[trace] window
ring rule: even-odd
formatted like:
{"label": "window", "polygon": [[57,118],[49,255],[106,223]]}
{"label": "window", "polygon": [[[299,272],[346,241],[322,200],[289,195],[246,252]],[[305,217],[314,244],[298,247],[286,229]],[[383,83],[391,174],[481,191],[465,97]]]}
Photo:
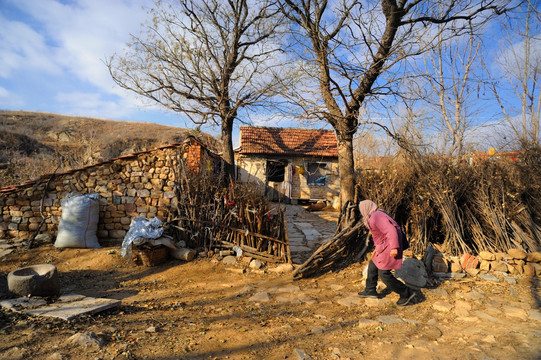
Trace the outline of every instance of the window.
{"label": "window", "polygon": [[310,185],[325,186],[326,182],[326,178],[328,171],[327,167],[327,163],[307,163],[307,184]]}
{"label": "window", "polygon": [[284,181],[285,169],[286,164],[287,166],[287,161],[283,160],[277,161],[272,160],[268,160],[267,163],[267,179],[268,181],[277,182],[282,182]]}

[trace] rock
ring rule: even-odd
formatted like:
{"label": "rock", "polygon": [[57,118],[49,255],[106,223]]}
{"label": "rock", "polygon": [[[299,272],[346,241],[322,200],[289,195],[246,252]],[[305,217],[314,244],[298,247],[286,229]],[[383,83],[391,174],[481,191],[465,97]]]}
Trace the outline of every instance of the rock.
{"label": "rock", "polygon": [[454,306],[454,313],[458,316],[464,318],[468,317],[469,316],[469,312],[472,308],[470,303],[466,301],[460,300],[456,300]]}
{"label": "rock", "polygon": [[515,249],[509,249],[507,253],[510,256],[514,259],[520,259],[518,260],[526,259],[527,257],[527,253],[524,251],[523,250],[514,248]]}
{"label": "rock", "polygon": [[453,305],[447,302],[443,301],[438,301],[434,303],[433,303],[432,307],[436,310],[442,312],[449,312],[452,310],[453,306]]}
{"label": "rock", "polygon": [[310,360],[312,359],[304,350],[300,349],[295,349],[294,352],[298,360]]}
{"label": "rock", "polygon": [[343,289],[344,287],[343,285],[335,284],[331,284],[330,286],[331,290],[335,291],[339,291]]}
{"label": "rock", "polygon": [[506,316],[511,317],[517,318],[525,321],[529,319],[529,317],[527,311],[521,308],[519,308],[511,306],[503,306],[503,311]]}
{"label": "rock", "polygon": [[365,298],[364,300],[364,304],[369,307],[382,307],[389,303],[386,301],[386,299],[379,299]]}
{"label": "rock", "polygon": [[428,275],[425,266],[423,262],[414,258],[405,258],[402,264],[402,268],[395,271],[395,276],[401,279],[408,285],[415,288],[421,288],[426,286],[428,279]]}
{"label": "rock", "polygon": [[249,298],[249,301],[256,302],[266,302],[270,301],[270,294],[266,292],[260,292],[253,295],[253,296]]}
{"label": "rock", "polygon": [[253,259],[252,257],[246,256],[242,256],[241,261],[245,263],[250,264]]}
{"label": "rock", "polygon": [[497,252],[496,254],[495,252],[496,261],[506,261],[511,259],[513,258],[506,253],[501,252]]}
{"label": "rock", "polygon": [[264,263],[262,261],[255,259],[250,262],[249,267],[253,269],[261,269],[264,265]]}
{"label": "rock", "polygon": [[434,326],[429,326],[431,327],[425,327],[421,333],[420,335],[424,338],[427,339],[434,341],[441,337],[442,336],[442,332],[439,328]]}
{"label": "rock", "polygon": [[451,272],[456,273],[460,273],[462,272],[462,268],[460,264],[455,262],[452,262],[451,265]]}
{"label": "rock", "polygon": [[344,306],[348,307],[357,306],[361,304],[362,300],[363,299],[357,296],[351,296],[349,297],[348,297],[337,300],[337,303]]}
{"label": "rock", "polygon": [[492,344],[496,343],[496,339],[494,335],[487,335],[486,337],[482,339],[482,341],[488,343]]}
{"label": "rock", "polygon": [[524,274],[524,268],[522,264],[520,263],[515,263],[517,264],[508,265],[508,269],[510,273]]}
{"label": "rock", "polygon": [[479,277],[484,280],[496,282],[499,282],[499,279],[493,275],[491,274],[480,274]]}
{"label": "rock", "polygon": [[35,237],[35,241],[39,243],[45,244],[48,243],[53,243],[53,236],[50,234],[44,233],[46,234],[40,234]]}
{"label": "rock", "polygon": [[295,285],[287,285],[289,286],[285,286],[278,288],[277,287],[277,292],[286,293],[296,293],[301,291],[300,287]]}
{"label": "rock", "polygon": [[378,316],[377,319],[380,323],[388,325],[403,323],[403,320],[400,318],[396,316],[392,315],[381,315],[383,316]]}
{"label": "rock", "polygon": [[247,294],[252,292],[253,290],[253,286],[249,284],[248,284],[241,288],[237,294],[237,296],[239,296]]}
{"label": "rock", "polygon": [[464,295],[464,299],[469,300],[481,300],[486,298],[486,296],[480,292],[474,289],[472,289],[472,290]]}
{"label": "rock", "polygon": [[363,328],[374,326],[378,326],[379,324],[379,322],[375,320],[369,319],[360,319],[358,323],[358,327]]}
{"label": "rock", "polygon": [[532,265],[535,271],[536,276],[541,276],[541,264],[537,263],[533,263]]}
{"label": "rock", "polygon": [[487,314],[481,311],[477,310],[476,312],[475,310],[475,316],[479,319],[496,323],[503,323],[503,321],[502,320],[498,318]]}
{"label": "rock", "polygon": [[276,301],[283,303],[300,304],[301,302],[299,299],[290,297],[278,296],[276,297]]}
{"label": "rock", "polygon": [[501,261],[496,261],[492,263],[492,270],[495,271],[507,272],[507,264]]}
{"label": "rock", "polygon": [[152,326],[148,327],[145,331],[145,332],[150,333],[154,333],[156,332],[156,328],[157,327]]}
{"label": "rock", "polygon": [[532,309],[528,311],[528,313],[529,319],[534,320],[540,322],[541,322],[541,311],[535,310],[536,309]]}
{"label": "rock", "polygon": [[295,269],[294,268],[292,264],[281,264],[268,270],[277,273],[286,273],[291,272]]}
{"label": "rock", "polygon": [[68,340],[69,342],[83,346],[87,348],[91,348],[100,349],[103,345],[103,340],[97,336],[94,332],[84,332],[82,333],[78,333],[72,336]]}
{"label": "rock", "polygon": [[490,271],[491,267],[491,261],[483,260],[481,260],[479,268],[482,271]]}
{"label": "rock", "polygon": [[492,253],[487,251],[482,251],[478,254],[479,258],[480,258],[483,260],[493,261],[496,260],[496,256]]}
{"label": "rock", "polygon": [[442,288],[435,288],[437,289],[432,289],[430,290],[431,294],[440,296],[446,298],[450,295],[449,294],[448,291]]}
{"label": "rock", "polygon": [[511,277],[504,277],[504,281],[505,281],[511,284],[517,284],[517,280],[515,278]]}
{"label": "rock", "polygon": [[480,272],[480,270],[479,269],[475,269],[469,268],[471,269],[467,269],[466,271],[468,275],[473,277],[477,276]]}
{"label": "rock", "polygon": [[222,261],[223,264],[227,265],[231,265],[236,263],[237,262],[237,258],[234,256],[226,256]]}
{"label": "rock", "polygon": [[525,275],[532,277],[530,276],[535,276],[535,269],[533,265],[531,264],[527,264],[523,266],[524,274]]}
{"label": "rock", "polygon": [[541,252],[535,252],[528,254],[526,258],[526,261],[534,263],[538,263],[541,262]]}

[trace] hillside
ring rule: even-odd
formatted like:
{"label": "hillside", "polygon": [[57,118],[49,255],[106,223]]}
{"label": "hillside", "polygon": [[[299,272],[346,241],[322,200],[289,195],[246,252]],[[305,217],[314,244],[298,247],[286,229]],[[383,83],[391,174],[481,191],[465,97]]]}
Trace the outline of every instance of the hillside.
{"label": "hillside", "polygon": [[45,113],[20,111],[0,111],[0,187],[15,184],[52,172],[78,168],[119,156],[183,141],[189,135],[193,135],[204,141],[213,151],[218,151],[219,147],[218,141],[209,134],[193,130],[150,123],[119,121]]}

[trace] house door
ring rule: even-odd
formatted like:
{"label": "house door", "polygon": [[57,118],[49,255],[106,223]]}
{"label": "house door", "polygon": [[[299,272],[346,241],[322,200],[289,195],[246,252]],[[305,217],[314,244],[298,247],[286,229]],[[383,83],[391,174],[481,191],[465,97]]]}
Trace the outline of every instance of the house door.
{"label": "house door", "polygon": [[286,172],[287,160],[267,160],[267,194],[273,201],[277,201],[285,195],[283,187],[284,187],[285,174]]}

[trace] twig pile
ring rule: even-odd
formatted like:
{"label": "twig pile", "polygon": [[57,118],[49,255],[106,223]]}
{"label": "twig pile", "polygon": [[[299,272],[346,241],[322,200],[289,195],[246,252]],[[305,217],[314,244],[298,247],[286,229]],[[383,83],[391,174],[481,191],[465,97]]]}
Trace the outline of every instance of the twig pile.
{"label": "twig pile", "polygon": [[538,251],[541,247],[541,175],[538,171],[541,167],[541,149],[531,149],[523,153],[519,161],[513,162],[503,159],[478,160],[471,164],[467,162],[456,162],[457,159],[411,158],[403,162],[394,162],[377,171],[362,171],[358,180],[358,188],[359,200],[371,199],[388,212],[404,227],[410,241],[412,250],[416,253],[422,253],[429,243],[440,244],[443,251],[452,255],[459,255],[465,252],[477,252],[481,251],[504,252],[511,248],[520,248],[528,252]]}
{"label": "twig pile", "polygon": [[176,235],[187,242],[188,247],[209,251],[219,249],[230,249],[237,247],[252,257],[271,262],[290,262],[289,246],[287,239],[287,228],[284,209],[272,209],[269,200],[261,196],[248,185],[230,183],[225,187],[221,176],[205,170],[194,173],[194,170],[186,166],[183,160],[179,156],[176,186],[177,193],[175,218],[169,222],[176,230]]}

